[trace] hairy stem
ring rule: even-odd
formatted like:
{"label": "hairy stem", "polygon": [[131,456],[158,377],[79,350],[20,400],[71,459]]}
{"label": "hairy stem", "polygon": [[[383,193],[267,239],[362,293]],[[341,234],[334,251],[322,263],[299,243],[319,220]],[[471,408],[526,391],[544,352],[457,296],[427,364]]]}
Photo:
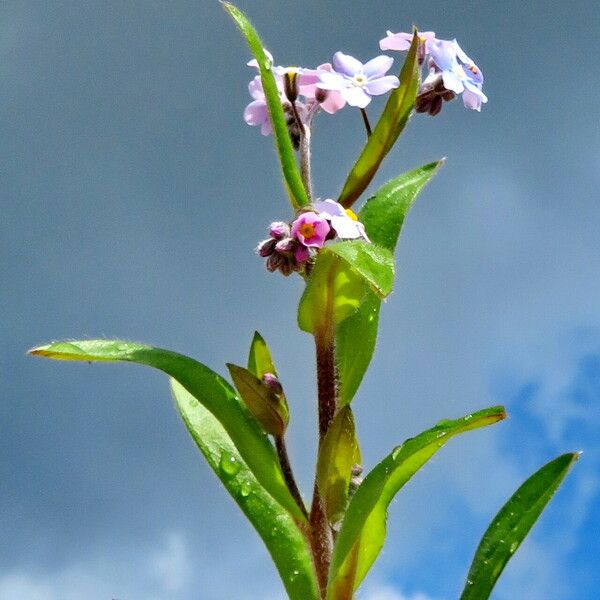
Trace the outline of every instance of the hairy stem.
{"label": "hairy stem", "polygon": [[275,445],[279,461],[285,480],[292,495],[304,516],[308,519],[308,513],[300,492],[295,480],[289,459],[283,434],[275,436],[275,437]]}
{"label": "hairy stem", "polygon": [[372,131],[371,126],[368,118],[366,110],[362,107],[360,110],[363,121],[367,134],[367,138],[371,137]]}
{"label": "hairy stem", "polygon": [[[334,349],[334,333],[332,324],[328,323],[319,331],[315,332],[316,357],[317,363],[319,438],[319,449],[335,415],[336,405],[337,385]],[[309,519],[312,535],[312,549],[319,585],[324,598],[327,586],[327,579],[333,547],[333,541],[332,530],[328,521],[322,497],[315,478],[313,497]],[[331,307],[327,306],[324,314],[331,314]]]}
{"label": "hairy stem", "polygon": [[311,164],[311,152],[310,148],[311,138],[311,133],[310,126],[303,123],[301,118],[298,112],[297,107],[295,102],[291,102],[292,111],[300,134],[300,145],[299,149],[300,155],[300,164],[301,176],[309,199],[312,203],[312,187]]}

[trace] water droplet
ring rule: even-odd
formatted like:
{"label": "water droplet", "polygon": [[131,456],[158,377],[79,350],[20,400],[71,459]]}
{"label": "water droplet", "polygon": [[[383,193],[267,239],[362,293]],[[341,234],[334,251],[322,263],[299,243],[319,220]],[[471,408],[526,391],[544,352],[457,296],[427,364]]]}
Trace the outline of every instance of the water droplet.
{"label": "water droplet", "polygon": [[510,546],[509,551],[511,554],[515,552],[519,544],[515,540]]}
{"label": "water droplet", "polygon": [[290,581],[294,581],[298,576],[300,572],[299,571],[299,570],[294,569],[290,577]]}
{"label": "water droplet", "polygon": [[247,481],[244,481],[241,485],[240,489],[240,493],[242,497],[247,497],[251,494],[252,490],[252,486],[251,482]]}
{"label": "water droplet", "polygon": [[224,474],[230,476],[234,476],[240,471],[241,465],[237,459],[233,456],[227,452],[223,451],[221,455],[220,468]]}
{"label": "water droplet", "polygon": [[473,580],[469,579],[467,579],[467,584],[469,585],[473,585]]}

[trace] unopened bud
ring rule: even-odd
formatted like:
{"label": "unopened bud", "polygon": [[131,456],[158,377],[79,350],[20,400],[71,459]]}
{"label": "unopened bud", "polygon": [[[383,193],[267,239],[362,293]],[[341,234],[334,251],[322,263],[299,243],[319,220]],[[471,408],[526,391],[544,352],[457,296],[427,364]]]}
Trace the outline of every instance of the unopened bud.
{"label": "unopened bud", "polygon": [[273,239],[279,240],[290,235],[290,228],[288,224],[284,222],[278,221],[280,222],[273,222],[269,227],[269,234]]}
{"label": "unopened bud", "polygon": [[320,104],[324,102],[327,98],[328,94],[327,90],[322,90],[324,89],[317,88],[315,94],[315,100]]}
{"label": "unopened bud", "polygon": [[275,392],[280,395],[283,391],[281,384],[277,376],[271,373],[265,373],[262,378],[263,382]]}
{"label": "unopened bud", "polygon": [[261,257],[265,258],[273,254],[277,241],[271,238],[261,242],[258,246],[257,251]]}
{"label": "unopened bud", "polygon": [[284,262],[286,262],[284,257],[277,253],[272,253],[268,258],[266,264],[266,268],[271,272],[278,270]]}
{"label": "unopened bud", "polygon": [[284,254],[290,254],[294,251],[297,244],[293,238],[289,237],[281,240],[277,242],[275,247],[275,251]]}
{"label": "unopened bud", "polygon": [[289,101],[293,103],[297,100],[298,96],[297,72],[293,71],[289,71],[284,74],[283,80],[285,96]]}

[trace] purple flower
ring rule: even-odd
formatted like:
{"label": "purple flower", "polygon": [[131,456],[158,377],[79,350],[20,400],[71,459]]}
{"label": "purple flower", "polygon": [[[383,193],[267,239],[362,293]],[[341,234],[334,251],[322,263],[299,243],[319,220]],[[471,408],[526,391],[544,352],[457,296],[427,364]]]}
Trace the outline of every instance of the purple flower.
{"label": "purple flower", "polygon": [[319,82],[315,85],[322,90],[337,91],[348,104],[355,107],[364,108],[370,103],[372,96],[381,95],[399,86],[398,77],[385,75],[393,63],[393,59],[383,55],[377,57],[364,64],[352,57],[341,52],[336,52],[333,58],[334,71],[330,72],[323,70],[319,71]]}
{"label": "purple flower", "polygon": [[333,72],[333,67],[329,62],[318,66],[315,72],[317,75],[316,81],[310,84],[305,83],[300,85],[300,93],[305,96],[308,100],[315,100],[326,113],[333,114],[342,108],[346,105],[346,101],[339,91],[327,91],[316,86],[319,80],[319,71],[329,72]]}
{"label": "purple flower", "polygon": [[330,199],[315,202],[313,206],[318,212],[320,216],[325,218],[331,223],[331,227],[340,239],[357,239],[361,238],[367,241],[370,241],[365,231],[363,224],[359,222],[357,217],[354,212],[349,209],[345,209],[341,204]]}
{"label": "purple flower", "polygon": [[292,224],[291,230],[292,236],[299,240],[302,244],[308,248],[322,248],[330,231],[330,226],[326,218],[314,212],[305,212],[300,215]]}
{"label": "purple flower", "polygon": [[[403,33],[405,32],[393,33],[388,30],[386,38],[380,40],[379,44],[382,51],[387,51],[391,50],[400,51],[406,51],[410,48],[413,38],[413,33]],[[426,55],[429,51],[429,45],[435,38],[435,33],[431,31],[425,32],[417,32],[419,42],[424,48]]]}
{"label": "purple flower", "polygon": [[249,92],[253,100],[246,107],[244,111],[244,119],[247,124],[253,126],[260,126],[262,135],[266,136],[272,134],[272,129],[265,96],[262,86],[260,76],[256,76],[248,85]]}
{"label": "purple flower", "polygon": [[463,94],[463,102],[465,107],[480,111],[482,103],[487,103],[487,96],[482,92],[483,80],[483,74],[475,64],[464,52],[456,41],[434,40],[430,45],[431,74],[437,73],[441,74],[444,88],[457,94]]}

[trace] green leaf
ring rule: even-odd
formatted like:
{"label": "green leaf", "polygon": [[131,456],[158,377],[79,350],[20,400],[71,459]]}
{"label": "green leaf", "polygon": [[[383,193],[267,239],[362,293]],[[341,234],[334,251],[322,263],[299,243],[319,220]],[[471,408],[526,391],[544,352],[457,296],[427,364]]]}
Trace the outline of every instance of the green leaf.
{"label": "green leaf", "polygon": [[305,520],[288,489],[274,449],[255,420],[226,381],[216,373],[193,359],[167,350],[130,342],[110,340],[83,340],[85,341],[58,342],[32,349],[31,354],[58,360],[81,361],[125,361],[149,366],[162,371],[178,381],[212,413],[224,427],[243,458],[258,480],[271,495],[296,518]]}
{"label": "green leaf", "polygon": [[289,421],[289,412],[284,395],[276,392],[250,371],[242,367],[228,363],[227,366],[235,386],[240,396],[249,410],[262,427],[266,433],[276,436],[283,435]]}
{"label": "green leaf", "polygon": [[444,163],[442,159],[405,173],[383,185],[372,198],[365,203],[359,214],[359,220],[364,226],[371,241],[393,252],[396,246],[405,218],[419,193]]}
{"label": "green leaf", "polygon": [[330,523],[336,523],[342,518],[348,501],[348,494],[353,467],[356,463],[359,452],[352,412],[350,407],[343,407],[337,414],[331,424],[320,446],[317,465],[317,482],[320,494],[324,501],[327,516]]}
{"label": "green leaf", "polygon": [[335,327],[356,311],[365,297],[365,292],[369,289],[381,297],[389,294],[392,288],[394,273],[393,257],[387,249],[360,241],[345,241],[329,245],[320,251],[299,305],[298,324],[302,330],[312,333],[328,324],[331,319]]}
{"label": "green leaf", "polygon": [[579,453],[567,453],[556,458],[544,466],[523,483],[495,517],[485,533],[475,554],[462,595],[460,600],[485,600],[489,597],[498,578],[506,565],[533,526],[579,456]]}
{"label": "green leaf", "polygon": [[406,124],[414,105],[419,83],[419,69],[417,53],[418,38],[415,32],[412,43],[399,76],[401,86],[391,93],[383,112],[358,159],[349,174],[343,188],[338,201],[346,207],[350,207],[357,200],[367,187],[378,170],[381,163],[396,141]]}
{"label": "green leaf", "polygon": [[268,346],[263,338],[258,331],[255,331],[250,348],[248,360],[248,370],[255,374],[258,378],[262,378],[267,372],[277,376],[277,372]]}
{"label": "green leaf", "polygon": [[211,467],[262,538],[274,562],[286,589],[288,597],[294,600],[317,600],[319,596],[309,545],[306,538],[287,511],[282,508],[260,484],[219,421],[177,381],[172,380],[171,385],[177,408],[193,439]]}
{"label": "green leaf", "polygon": [[410,479],[451,437],[470,430],[493,424],[505,418],[506,414],[503,407],[492,407],[456,420],[446,420],[417,436],[406,441],[375,467],[367,476],[351,500],[334,548],[331,565],[327,600],[342,600],[348,598],[348,591],[356,590],[377,557],[384,543],[386,528],[387,508],[396,494]]}
{"label": "green leaf", "polygon": [[[351,402],[360,385],[372,358],[376,343],[379,317],[380,299],[368,289],[358,309],[340,324],[336,333],[336,358],[340,383],[339,402],[342,407]],[[403,174],[389,182],[379,189],[375,196],[366,202],[359,214],[359,219],[363,223],[370,238],[373,242],[394,252],[406,215],[413,204],[418,194],[444,161],[437,161]]]}
{"label": "green leaf", "polygon": [[254,57],[258,62],[261,80],[272,125],[274,139],[287,191],[294,210],[306,205],[310,202],[300,173],[288,129],[277,85],[272,70],[271,63],[264,53],[264,46],[258,34],[244,13],[232,4],[223,1],[224,7],[236,24],[245,38]]}

